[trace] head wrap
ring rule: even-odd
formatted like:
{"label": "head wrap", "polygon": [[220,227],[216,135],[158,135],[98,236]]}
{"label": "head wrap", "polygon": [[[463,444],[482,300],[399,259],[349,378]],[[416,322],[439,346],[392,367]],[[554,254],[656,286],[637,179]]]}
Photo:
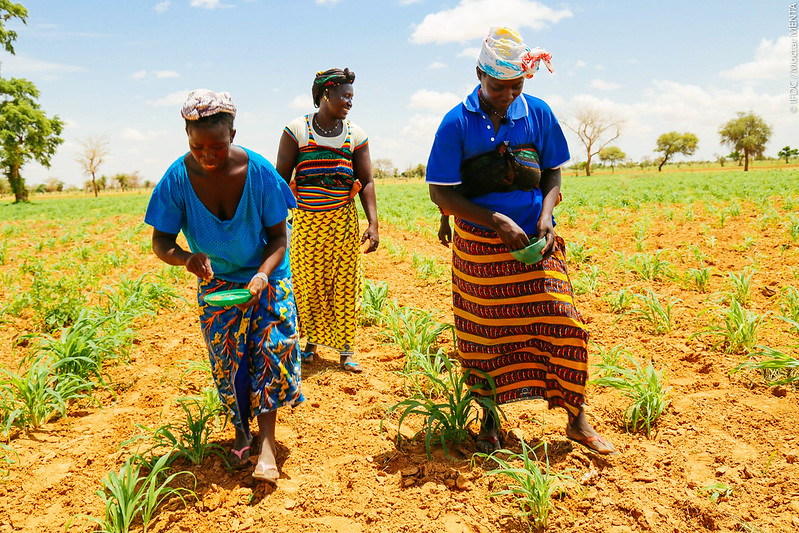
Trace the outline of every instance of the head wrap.
{"label": "head wrap", "polygon": [[347,68],[342,70],[337,68],[334,68],[323,71],[316,72],[312,87],[312,96],[315,107],[318,107],[322,96],[325,90],[349,83],[353,83],[355,79],[355,74]]}
{"label": "head wrap", "polygon": [[549,71],[553,72],[550,53],[541,48],[530,49],[522,40],[520,35],[514,30],[503,27],[492,27],[488,35],[484,38],[481,50],[477,58],[477,66],[490,76],[497,79],[506,80],[522,77],[531,78],[538,70],[539,64],[542,60]]}
{"label": "head wrap", "polygon": [[236,109],[229,92],[216,92],[205,89],[199,89],[190,92],[181,110],[181,114],[183,118],[190,121],[195,120],[220,113],[230,113],[235,119]]}

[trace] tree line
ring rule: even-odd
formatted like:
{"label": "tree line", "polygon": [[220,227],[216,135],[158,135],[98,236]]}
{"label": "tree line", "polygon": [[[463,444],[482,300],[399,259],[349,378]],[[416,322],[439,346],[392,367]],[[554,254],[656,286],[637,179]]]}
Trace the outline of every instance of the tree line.
{"label": "tree line", "polygon": [[[619,147],[609,145],[620,137],[623,121],[591,107],[581,107],[575,114],[575,121],[571,123],[565,122],[566,127],[576,134],[585,149],[586,161],[579,166],[584,167],[586,176],[590,176],[592,159],[596,156],[612,168],[626,160],[626,155]],[[763,157],[766,145],[772,134],[772,127],[759,116],[752,112],[738,112],[736,117],[721,125],[718,131],[722,144],[732,148],[732,153],[727,156],[717,156],[717,161],[723,166],[725,160],[729,158],[736,160],[748,171],[750,160]],[[658,172],[668,162],[678,155],[691,156],[697,151],[699,140],[696,135],[690,132],[680,133],[672,130],[659,136],[653,151],[660,154],[657,160]],[[799,150],[787,146],[779,151],[778,156],[788,162],[790,158],[799,155]]]}

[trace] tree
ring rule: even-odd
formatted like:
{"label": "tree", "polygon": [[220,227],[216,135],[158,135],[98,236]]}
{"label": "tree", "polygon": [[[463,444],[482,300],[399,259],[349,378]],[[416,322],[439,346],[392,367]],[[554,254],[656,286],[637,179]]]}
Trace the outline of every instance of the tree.
{"label": "tree", "polygon": [[[57,148],[63,141],[60,136],[64,125],[58,117],[48,118],[37,102],[39,92],[33,83],[24,79],[11,78],[7,80],[0,78],[0,164],[15,195],[15,202],[27,201],[27,190],[20,170],[27,161],[32,159],[49,168],[50,160]],[[0,43],[4,34],[0,31]]]}
{"label": "tree", "polygon": [[97,137],[88,136],[79,142],[81,144],[82,150],[79,154],[76,160],[81,166],[84,174],[91,176],[91,181],[93,190],[96,198],[98,195],[98,186],[96,180],[96,173],[100,165],[104,162],[105,158],[108,154],[108,149],[109,139],[104,135]]}
{"label": "tree", "polygon": [[785,159],[786,164],[789,163],[789,158],[799,156],[799,149],[793,148],[789,146],[784,146],[778,153],[778,157]]}
{"label": "tree", "polygon": [[386,158],[381,158],[373,161],[372,166],[374,174],[374,179],[383,179],[388,177],[391,175],[396,175],[396,169],[394,169],[393,164],[391,160]]}
{"label": "tree", "polygon": [[[576,125],[565,124],[568,128],[576,134],[584,145],[586,150],[586,176],[590,176],[591,158],[596,155],[606,146],[620,136],[621,120],[605,114],[591,107],[584,106],[577,109],[575,113]],[[607,135],[614,135],[605,141],[601,140]]]}
{"label": "tree", "polygon": [[726,144],[732,147],[737,152],[743,152],[744,166],[744,171],[748,171],[750,156],[758,157],[762,155],[772,132],[772,128],[763,119],[752,112],[747,113],[738,112],[736,118],[729,121],[719,129],[722,144]]}
{"label": "tree", "polygon": [[14,54],[13,42],[17,39],[17,34],[15,31],[7,30],[4,24],[10,19],[15,18],[19,19],[22,23],[26,23],[28,12],[26,8],[21,4],[12,2],[8,0],[0,0],[0,43],[8,53]]}
{"label": "tree", "polygon": [[118,173],[111,179],[118,184],[121,190],[132,189],[138,188],[141,178],[137,170],[132,173]]}
{"label": "tree", "polygon": [[612,171],[616,172],[614,171],[614,165],[625,160],[627,156],[621,149],[615,146],[611,146],[603,149],[599,153],[599,157],[603,162],[607,162],[610,164]]}
{"label": "tree", "polygon": [[698,146],[698,139],[695,134],[686,132],[682,134],[672,131],[673,132],[665,133],[658,137],[655,152],[660,152],[663,154],[658,167],[659,173],[662,169],[662,167],[673,155],[680,154],[689,156],[694,154]]}

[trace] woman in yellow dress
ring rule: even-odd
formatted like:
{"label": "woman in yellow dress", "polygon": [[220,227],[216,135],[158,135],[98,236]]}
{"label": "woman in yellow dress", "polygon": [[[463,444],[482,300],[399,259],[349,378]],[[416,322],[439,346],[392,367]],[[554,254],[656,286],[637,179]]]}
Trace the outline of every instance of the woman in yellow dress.
{"label": "woman in yellow dress", "polygon": [[[303,362],[311,363],[320,344],[339,351],[341,369],[361,373],[362,367],[355,361],[353,348],[361,290],[359,266],[360,246],[368,241],[367,254],[377,249],[379,241],[376,201],[368,139],[361,128],[346,119],[352,106],[354,74],[347,69],[330,69],[316,74],[312,88],[312,98],[319,111],[295,119],[285,127],[280,141],[276,166],[278,173],[289,183],[297,198],[298,207],[295,211],[289,251],[299,318],[300,334],[308,340],[301,354]],[[360,235],[354,197],[358,194],[369,224],[365,232]]]}

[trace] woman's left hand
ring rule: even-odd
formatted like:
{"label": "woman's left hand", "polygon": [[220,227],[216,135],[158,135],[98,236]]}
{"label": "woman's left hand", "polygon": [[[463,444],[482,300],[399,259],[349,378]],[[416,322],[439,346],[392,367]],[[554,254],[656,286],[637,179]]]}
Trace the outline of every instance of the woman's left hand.
{"label": "woman's left hand", "polygon": [[242,311],[243,311],[255,305],[260,299],[262,292],[266,289],[267,283],[259,277],[253,277],[246,287],[251,293],[251,298],[246,302],[236,306]]}
{"label": "woman's left hand", "polygon": [[378,249],[379,241],[379,234],[377,225],[371,223],[364,233],[361,239],[362,246],[368,239],[369,243],[368,249],[364,250],[364,253],[369,253],[373,252]]}

